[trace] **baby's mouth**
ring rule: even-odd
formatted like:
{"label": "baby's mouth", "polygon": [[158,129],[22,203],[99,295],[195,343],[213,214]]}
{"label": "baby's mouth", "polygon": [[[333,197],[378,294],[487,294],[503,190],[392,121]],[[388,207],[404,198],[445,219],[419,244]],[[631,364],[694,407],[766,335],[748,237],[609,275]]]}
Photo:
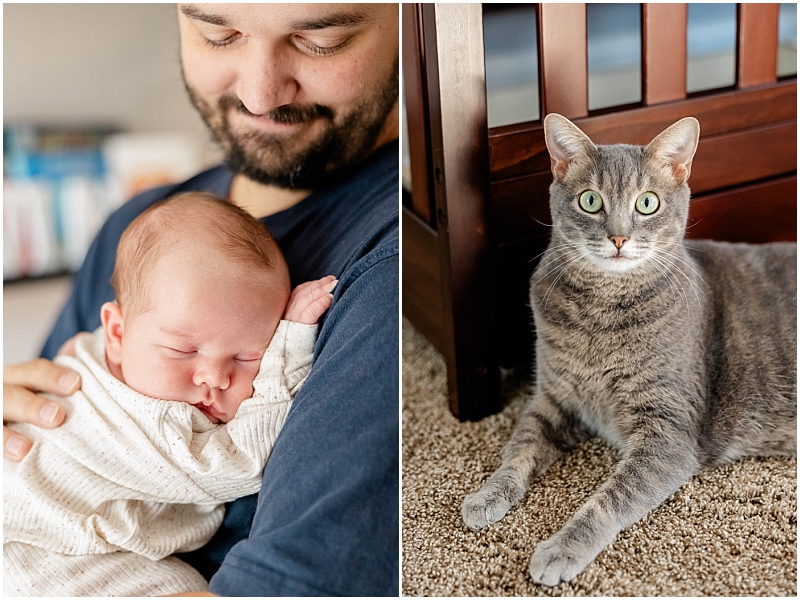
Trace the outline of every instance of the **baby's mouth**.
{"label": "baby's mouth", "polygon": [[197,408],[209,419],[212,423],[217,424],[221,422],[217,412],[212,405],[207,406],[200,403],[193,405]]}

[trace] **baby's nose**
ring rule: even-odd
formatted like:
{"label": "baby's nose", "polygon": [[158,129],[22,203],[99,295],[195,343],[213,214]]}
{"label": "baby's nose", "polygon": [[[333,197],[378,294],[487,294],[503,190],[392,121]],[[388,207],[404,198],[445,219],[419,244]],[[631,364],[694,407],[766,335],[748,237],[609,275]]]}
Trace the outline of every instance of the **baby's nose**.
{"label": "baby's nose", "polygon": [[198,386],[207,386],[211,389],[215,389],[226,390],[230,385],[231,378],[229,370],[222,364],[208,364],[197,370],[194,376],[194,383]]}

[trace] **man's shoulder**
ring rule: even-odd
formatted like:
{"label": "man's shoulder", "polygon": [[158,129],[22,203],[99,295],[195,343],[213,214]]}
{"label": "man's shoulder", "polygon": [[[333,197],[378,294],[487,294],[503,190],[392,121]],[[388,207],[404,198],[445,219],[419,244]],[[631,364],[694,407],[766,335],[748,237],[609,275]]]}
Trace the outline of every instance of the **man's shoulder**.
{"label": "man's shoulder", "polygon": [[355,229],[356,235],[361,236],[361,246],[352,258],[358,260],[369,257],[375,259],[385,255],[399,252],[399,208],[397,142],[395,141],[381,148],[362,171],[350,181],[343,192],[352,200],[341,204],[341,209],[351,211],[351,220],[360,224]]}

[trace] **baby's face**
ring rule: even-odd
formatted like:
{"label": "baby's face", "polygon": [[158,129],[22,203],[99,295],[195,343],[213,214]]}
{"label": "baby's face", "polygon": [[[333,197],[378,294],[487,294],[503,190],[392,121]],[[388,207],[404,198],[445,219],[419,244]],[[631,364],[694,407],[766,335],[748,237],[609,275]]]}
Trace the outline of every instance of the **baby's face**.
{"label": "baby's face", "polygon": [[187,402],[197,406],[213,423],[226,422],[233,418],[243,400],[252,396],[254,379],[259,371],[261,360],[282,316],[288,294],[271,287],[267,292],[254,286],[245,273],[236,274],[237,266],[211,267],[204,265],[190,265],[178,260],[159,264],[158,272],[149,282],[148,305],[151,309],[135,316],[125,323],[121,352],[121,369],[123,381],[136,391],[155,398]]}

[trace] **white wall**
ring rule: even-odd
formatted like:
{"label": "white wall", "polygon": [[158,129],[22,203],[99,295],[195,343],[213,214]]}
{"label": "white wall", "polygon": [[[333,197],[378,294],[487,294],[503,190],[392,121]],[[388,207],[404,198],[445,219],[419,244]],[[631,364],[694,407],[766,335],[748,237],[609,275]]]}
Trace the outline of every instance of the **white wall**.
{"label": "white wall", "polygon": [[213,148],[201,121],[187,99],[181,79],[176,6],[171,4],[3,4],[4,83],[4,122],[9,123],[19,121],[65,125],[114,124],[134,132],[182,132],[196,135],[200,144]]}

